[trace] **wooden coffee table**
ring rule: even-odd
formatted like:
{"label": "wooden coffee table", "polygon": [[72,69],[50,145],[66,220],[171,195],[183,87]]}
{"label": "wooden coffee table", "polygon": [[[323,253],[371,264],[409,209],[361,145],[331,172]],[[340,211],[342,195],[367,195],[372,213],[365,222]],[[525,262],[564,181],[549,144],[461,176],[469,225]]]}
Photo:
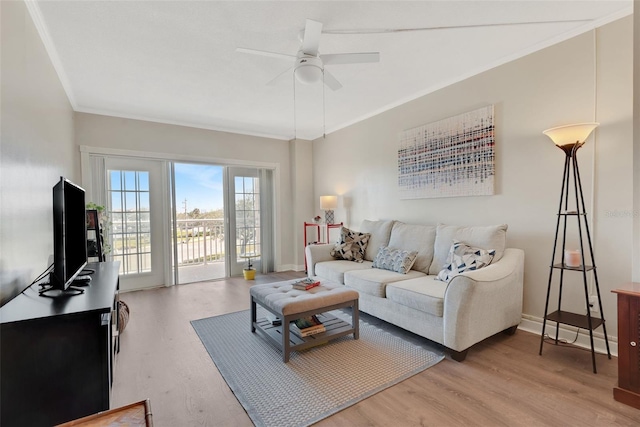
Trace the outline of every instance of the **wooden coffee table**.
{"label": "wooden coffee table", "polygon": [[[251,332],[258,331],[269,340],[276,344],[283,352],[283,361],[288,363],[291,351],[298,351],[315,346],[346,335],[353,334],[354,339],[359,339],[359,329],[358,292],[338,284],[324,283],[307,291],[296,290],[291,287],[297,280],[258,285],[250,287],[251,303]],[[326,328],[325,332],[304,337],[300,337],[290,332],[290,323],[299,318],[305,317],[317,314]],[[326,313],[332,310],[351,307],[352,311],[351,324]],[[273,325],[271,321],[265,318],[257,319],[257,304],[281,319],[281,325]]]}

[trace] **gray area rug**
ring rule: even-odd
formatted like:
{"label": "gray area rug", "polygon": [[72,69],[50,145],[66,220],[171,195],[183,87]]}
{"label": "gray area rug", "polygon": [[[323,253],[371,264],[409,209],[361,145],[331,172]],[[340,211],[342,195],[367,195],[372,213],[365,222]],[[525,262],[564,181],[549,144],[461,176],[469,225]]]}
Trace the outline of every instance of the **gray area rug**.
{"label": "gray area rug", "polygon": [[[380,391],[404,380],[436,364],[444,358],[444,354],[433,343],[367,315],[361,314],[360,323],[360,339],[356,340],[350,335],[304,351],[292,353],[289,363],[283,363],[281,351],[259,334],[250,332],[250,312],[249,310],[192,321],[191,323],[223,377],[256,426],[305,426],[315,423]],[[330,312],[335,316],[350,322],[350,310]],[[264,317],[264,311],[258,311],[258,318]]]}

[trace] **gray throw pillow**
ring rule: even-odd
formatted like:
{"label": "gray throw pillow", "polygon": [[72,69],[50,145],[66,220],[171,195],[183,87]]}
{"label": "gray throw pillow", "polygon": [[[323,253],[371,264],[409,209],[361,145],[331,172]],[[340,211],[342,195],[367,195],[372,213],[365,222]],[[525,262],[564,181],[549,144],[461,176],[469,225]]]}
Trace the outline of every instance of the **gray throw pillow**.
{"label": "gray throw pillow", "polygon": [[395,249],[388,247],[380,247],[375,259],[374,259],[372,267],[375,268],[383,269],[405,274],[411,269],[416,260],[418,252],[416,251],[410,251]]}

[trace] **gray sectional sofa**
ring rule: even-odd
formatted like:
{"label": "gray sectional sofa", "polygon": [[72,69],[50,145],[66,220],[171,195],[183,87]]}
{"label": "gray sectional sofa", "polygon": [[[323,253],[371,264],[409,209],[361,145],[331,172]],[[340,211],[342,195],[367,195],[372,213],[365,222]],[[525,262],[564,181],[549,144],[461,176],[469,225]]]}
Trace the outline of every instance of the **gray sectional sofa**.
{"label": "gray sectional sofa", "polygon": [[[330,254],[334,244],[310,245],[305,248],[309,276],[324,281],[339,283],[358,291],[360,310],[443,345],[451,350],[452,359],[463,361],[470,347],[488,337],[502,331],[514,333],[521,320],[522,307],[524,252],[520,249],[506,248],[506,225],[489,226],[413,225],[391,220],[371,221],[365,220],[357,231],[370,234],[363,262],[336,259]],[[435,278],[444,267],[454,239],[474,247],[495,250],[494,260],[487,266],[455,275],[448,283]],[[406,274],[372,267],[381,246],[417,252],[414,264]]]}

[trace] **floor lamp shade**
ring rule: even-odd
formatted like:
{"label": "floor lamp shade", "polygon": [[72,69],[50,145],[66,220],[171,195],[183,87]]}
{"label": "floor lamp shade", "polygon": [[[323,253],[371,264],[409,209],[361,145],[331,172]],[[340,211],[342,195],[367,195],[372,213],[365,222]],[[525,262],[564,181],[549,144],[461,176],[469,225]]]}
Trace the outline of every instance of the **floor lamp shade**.
{"label": "floor lamp shade", "polygon": [[592,132],[600,123],[581,123],[579,124],[565,125],[545,130],[543,133],[549,137],[557,146],[562,147],[574,144],[578,144],[582,145]]}
{"label": "floor lamp shade", "polygon": [[325,211],[325,222],[328,224],[333,224],[335,220],[334,214],[334,210],[337,206],[337,196],[320,196],[320,209]]}

